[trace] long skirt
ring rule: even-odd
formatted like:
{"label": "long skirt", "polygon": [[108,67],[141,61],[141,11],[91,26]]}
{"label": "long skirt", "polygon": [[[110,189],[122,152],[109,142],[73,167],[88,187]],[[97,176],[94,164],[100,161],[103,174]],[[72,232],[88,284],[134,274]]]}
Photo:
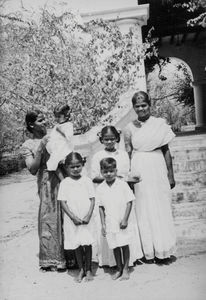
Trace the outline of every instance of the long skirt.
{"label": "long skirt", "polygon": [[38,222],[39,246],[39,265],[42,267],[51,267],[64,268],[66,264],[64,256],[63,235],[63,219],[62,212],[59,201],[57,201],[57,196],[59,184],[59,180],[54,172],[49,172],[44,169],[38,177],[38,191],[40,199]]}
{"label": "long skirt", "polygon": [[132,173],[141,175],[141,181],[135,185],[135,190],[136,202],[135,208],[142,246],[144,254],[147,259],[151,259],[155,257],[162,259],[166,258],[173,254],[175,249],[176,239],[171,207],[171,192],[167,174],[166,164],[161,149],[149,152],[134,152],[131,163]]}

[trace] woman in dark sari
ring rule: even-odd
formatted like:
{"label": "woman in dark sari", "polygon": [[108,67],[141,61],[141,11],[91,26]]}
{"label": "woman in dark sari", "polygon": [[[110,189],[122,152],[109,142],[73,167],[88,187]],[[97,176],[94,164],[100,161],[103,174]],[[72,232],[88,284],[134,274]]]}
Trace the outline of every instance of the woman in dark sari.
{"label": "woman in dark sari", "polygon": [[48,141],[44,115],[38,111],[31,112],[28,112],[26,116],[26,121],[27,129],[31,132],[33,137],[25,141],[22,147],[22,153],[25,158],[26,166],[32,175],[37,175],[37,180],[38,192],[40,200],[38,223],[39,245],[39,263],[41,271],[51,271],[56,270],[60,272],[65,270],[66,264],[64,256],[62,220],[62,213],[59,202],[57,199],[57,194],[59,186],[59,180],[55,172],[48,172],[46,168],[46,163],[49,157],[49,155],[45,147]]}

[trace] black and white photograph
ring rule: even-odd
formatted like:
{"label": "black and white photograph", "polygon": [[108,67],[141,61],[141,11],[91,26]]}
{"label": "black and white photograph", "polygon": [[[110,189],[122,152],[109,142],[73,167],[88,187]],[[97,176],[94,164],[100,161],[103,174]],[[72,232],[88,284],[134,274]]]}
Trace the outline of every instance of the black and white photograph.
{"label": "black and white photograph", "polygon": [[183,300],[205,300],[206,284],[206,0],[0,0],[0,300]]}

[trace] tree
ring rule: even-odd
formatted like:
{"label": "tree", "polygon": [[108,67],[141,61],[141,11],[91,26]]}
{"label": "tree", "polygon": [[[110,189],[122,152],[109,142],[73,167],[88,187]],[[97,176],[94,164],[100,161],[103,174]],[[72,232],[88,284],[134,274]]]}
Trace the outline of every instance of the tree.
{"label": "tree", "polygon": [[204,0],[191,0],[188,2],[181,1],[181,3],[178,3],[174,5],[175,7],[184,9],[190,13],[197,13],[197,16],[192,18],[187,21],[187,25],[190,26],[201,26],[205,28],[206,26],[206,1]]}
{"label": "tree", "polygon": [[[118,100],[119,95],[132,87],[141,75],[139,71],[139,66],[142,60],[154,50],[153,46],[148,43],[141,45],[138,41],[137,31],[135,27],[127,34],[122,34],[116,24],[97,20],[84,25],[80,24],[73,13],[67,12],[59,16],[44,9],[41,13],[39,22],[32,20],[25,20],[20,16],[1,15],[1,62],[1,73],[0,77],[1,91],[0,105],[4,114],[8,117],[8,122],[15,123],[15,128],[22,124],[26,110],[37,108],[47,114],[49,125],[53,126],[53,108],[58,103],[69,102],[72,108],[74,127],[83,133],[93,126],[114,107]],[[13,139],[8,142],[5,138],[1,139],[2,149],[10,150],[17,142],[14,128]]]}
{"label": "tree", "polygon": [[[193,89],[191,85],[192,79],[191,74],[188,69],[186,65],[182,62],[174,59],[170,59],[170,62],[166,64],[162,67],[161,74],[161,78],[159,75],[159,68],[157,65],[153,72],[149,73],[147,76],[148,86],[148,90],[150,95],[153,102],[153,114],[159,116],[166,118],[169,124],[171,124],[175,131],[180,131],[182,125],[187,125],[195,122]],[[162,76],[164,79],[163,81]]]}

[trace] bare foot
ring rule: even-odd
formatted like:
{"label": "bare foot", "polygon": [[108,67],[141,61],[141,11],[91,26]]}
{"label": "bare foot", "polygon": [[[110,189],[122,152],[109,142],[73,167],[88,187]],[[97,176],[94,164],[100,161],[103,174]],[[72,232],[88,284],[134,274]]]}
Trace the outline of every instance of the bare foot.
{"label": "bare foot", "polygon": [[113,280],[117,280],[120,276],[121,278],[122,272],[121,271],[117,271],[112,277]]}
{"label": "bare foot", "polygon": [[85,281],[88,282],[93,280],[94,279],[91,271],[87,271],[86,274]]}
{"label": "bare foot", "polygon": [[78,275],[75,279],[76,282],[80,283],[85,275],[85,274],[84,270],[80,270],[79,274]]}
{"label": "bare foot", "polygon": [[120,279],[121,281],[124,280],[128,280],[130,277],[129,271],[127,270],[123,270],[123,271],[122,275]]}

